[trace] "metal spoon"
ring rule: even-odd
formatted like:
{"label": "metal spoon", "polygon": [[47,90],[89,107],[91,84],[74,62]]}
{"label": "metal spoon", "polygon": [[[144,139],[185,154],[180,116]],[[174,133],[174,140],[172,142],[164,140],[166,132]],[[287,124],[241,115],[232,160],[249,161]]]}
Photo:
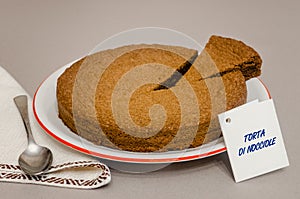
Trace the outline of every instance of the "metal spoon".
{"label": "metal spoon", "polygon": [[28,114],[27,96],[25,95],[21,95],[14,98],[14,101],[21,115],[27,134],[28,142],[28,146],[24,152],[20,155],[18,160],[20,168],[26,173],[32,175],[36,174],[40,174],[48,170],[52,163],[53,157],[52,153],[48,148],[40,146],[35,142],[31,131]]}

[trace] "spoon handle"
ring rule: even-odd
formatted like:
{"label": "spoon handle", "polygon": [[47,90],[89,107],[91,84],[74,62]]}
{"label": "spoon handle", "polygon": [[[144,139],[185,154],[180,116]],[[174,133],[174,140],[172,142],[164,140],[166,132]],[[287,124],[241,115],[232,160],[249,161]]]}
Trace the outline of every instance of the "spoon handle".
{"label": "spoon handle", "polygon": [[28,144],[35,143],[32,133],[29,120],[28,113],[28,107],[27,96],[25,95],[19,95],[21,96],[16,96],[14,99],[14,101],[19,111],[26,129],[28,141]]}

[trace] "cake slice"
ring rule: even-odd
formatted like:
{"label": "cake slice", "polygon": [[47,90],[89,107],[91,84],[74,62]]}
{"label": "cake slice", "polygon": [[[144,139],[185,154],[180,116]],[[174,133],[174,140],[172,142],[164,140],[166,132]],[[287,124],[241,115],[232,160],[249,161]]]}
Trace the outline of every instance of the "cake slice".
{"label": "cake slice", "polygon": [[[261,69],[262,61],[258,53],[251,47],[247,45],[241,41],[229,38],[218,36],[211,36],[207,44],[206,45],[204,50],[210,57],[214,62],[218,69],[220,74],[222,74],[234,70],[240,70],[243,74],[246,80],[255,77],[259,76],[261,73]],[[216,75],[217,74],[211,73],[207,73],[207,77]]]}

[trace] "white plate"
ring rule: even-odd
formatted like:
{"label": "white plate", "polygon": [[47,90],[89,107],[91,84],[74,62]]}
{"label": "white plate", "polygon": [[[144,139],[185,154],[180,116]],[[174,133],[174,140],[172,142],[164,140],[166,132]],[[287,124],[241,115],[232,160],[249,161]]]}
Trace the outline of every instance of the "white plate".
{"label": "white plate", "polygon": [[[118,161],[120,163],[142,163],[150,165],[159,163],[161,164],[186,161],[202,158],[218,154],[227,150],[226,149],[222,138],[197,148],[180,151],[153,153],[139,153],[123,151],[95,145],[81,138],[69,130],[58,117],[56,98],[56,85],[57,79],[64,70],[73,63],[70,63],[55,72],[42,83],[35,94],[33,104],[34,113],[37,120],[43,129],[51,136],[63,144],[84,153],[97,157],[108,160]],[[170,29],[151,27],[147,27],[145,28],[139,28],[123,32],[112,36],[95,47],[90,53],[94,53],[102,50],[109,49],[130,44],[138,44],[143,43],[150,44],[154,43],[170,45],[176,45],[194,49],[197,49],[199,53],[203,49],[198,43],[188,36],[182,33]],[[248,92],[248,102],[257,99],[264,100],[270,97],[267,89],[259,79],[254,78],[247,82]]]}
{"label": "white plate", "polygon": [[[43,129],[51,136],[63,144],[81,152],[104,159],[122,162],[139,163],[163,163],[180,162],[204,158],[227,151],[222,138],[197,148],[180,151],[149,153],[131,152],[123,151],[101,146],[97,146],[83,139],[70,131],[58,117],[56,97],[56,85],[57,79],[64,71],[68,67],[73,63],[71,63],[56,71],[45,80],[36,91],[33,101],[33,110],[36,119]],[[269,99],[270,95],[267,89],[261,81],[257,78],[254,78],[246,82],[248,91],[247,102],[251,101],[255,99],[264,100]]]}

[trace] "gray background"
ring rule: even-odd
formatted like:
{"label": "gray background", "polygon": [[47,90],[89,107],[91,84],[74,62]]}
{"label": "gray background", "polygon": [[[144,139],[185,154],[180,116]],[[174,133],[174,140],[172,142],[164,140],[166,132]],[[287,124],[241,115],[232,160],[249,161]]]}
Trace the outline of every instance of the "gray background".
{"label": "gray background", "polygon": [[250,180],[236,184],[233,179],[226,153],[202,160],[173,164],[159,171],[146,174],[129,174],[112,171],[112,183],[100,189],[86,191],[42,186],[7,183],[0,183],[0,198],[56,198],[60,197],[73,198],[90,197],[105,198],[237,198],[252,198],[256,197],[271,198],[299,198],[300,192],[299,156],[298,152],[300,136],[299,131],[299,105],[300,91],[299,87],[300,27],[300,6],[299,1],[218,1],[154,1],[77,1],[73,0],[65,1],[28,1],[0,0],[0,65],[10,72],[29,93],[33,95],[40,82],[57,69],[66,64],[88,53],[93,47],[106,38],[121,31],[133,28],[147,26],[157,26],[174,29],[185,33],[204,45],[211,34],[217,34],[240,39],[252,46],[259,52],[263,59],[263,74],[261,78],[268,87],[275,102],[290,162],[290,167]]}

